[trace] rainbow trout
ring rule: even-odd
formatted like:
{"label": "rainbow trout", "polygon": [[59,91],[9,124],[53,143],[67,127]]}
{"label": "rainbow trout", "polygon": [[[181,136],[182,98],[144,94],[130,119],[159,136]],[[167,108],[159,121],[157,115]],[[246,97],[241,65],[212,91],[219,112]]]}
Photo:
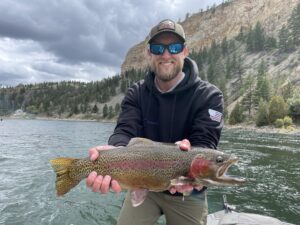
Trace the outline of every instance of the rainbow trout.
{"label": "rainbow trout", "polygon": [[[133,138],[126,147],[119,147],[106,151],[102,151],[100,157],[95,161],[90,161],[89,158],[84,159],[66,158],[57,158],[50,161],[57,177],[56,182],[56,187],[57,195],[61,196],[68,192],[93,171],[103,175],[110,175],[113,179],[117,180],[123,189],[127,189],[131,191],[133,207],[141,204],[145,198],[148,191],[160,192],[167,190],[174,185],[186,185],[184,184],[211,186],[214,185],[231,185],[244,183],[246,179],[235,177],[227,176],[226,171],[231,165],[237,162],[237,158],[232,155],[228,155],[220,151],[195,147],[188,151],[180,151],[177,145],[156,142],[143,138]],[[136,196],[142,196],[142,199],[134,199]]]}

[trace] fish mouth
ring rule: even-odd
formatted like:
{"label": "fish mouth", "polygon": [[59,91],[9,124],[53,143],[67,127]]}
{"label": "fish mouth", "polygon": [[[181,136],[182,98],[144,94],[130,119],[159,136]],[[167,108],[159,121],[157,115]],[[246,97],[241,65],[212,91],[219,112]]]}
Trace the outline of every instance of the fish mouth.
{"label": "fish mouth", "polygon": [[216,181],[219,183],[231,185],[236,184],[241,184],[246,182],[245,178],[237,177],[232,176],[228,175],[227,174],[228,169],[233,165],[237,163],[238,159],[236,156],[233,155],[225,162],[224,163],[218,170],[216,174]]}

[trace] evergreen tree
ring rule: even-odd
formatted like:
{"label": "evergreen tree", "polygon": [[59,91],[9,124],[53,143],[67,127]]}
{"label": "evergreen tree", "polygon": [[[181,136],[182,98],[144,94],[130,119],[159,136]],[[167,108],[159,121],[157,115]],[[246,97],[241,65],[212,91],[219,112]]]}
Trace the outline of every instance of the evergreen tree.
{"label": "evergreen tree", "polygon": [[74,103],[72,107],[71,112],[73,114],[78,114],[79,112],[79,110],[77,104]]}
{"label": "evergreen tree", "polygon": [[113,118],[114,116],[114,111],[112,106],[109,106],[108,111],[108,118]]}
{"label": "evergreen tree", "polygon": [[105,118],[108,116],[108,107],[106,103],[103,108],[102,117]]}
{"label": "evergreen tree", "polygon": [[265,45],[265,49],[268,51],[272,50],[277,48],[277,42],[276,38],[272,37],[267,37],[266,40]]}
{"label": "evergreen tree", "polygon": [[254,76],[250,75],[248,75],[245,80],[244,84],[243,85],[243,92],[245,96],[242,103],[244,109],[248,111],[248,115],[251,116],[252,110],[254,107],[255,90],[254,85],[255,87],[255,81]]}
{"label": "evergreen tree", "polygon": [[225,75],[226,79],[231,79],[232,77],[232,69],[229,55],[227,58],[226,56],[225,69]]}
{"label": "evergreen tree", "polygon": [[244,72],[244,69],[242,63],[243,61],[240,55],[238,58],[238,61],[237,61],[235,70],[238,76],[240,83],[241,88],[243,84],[243,76],[242,76]]}
{"label": "evergreen tree", "polygon": [[241,41],[243,42],[245,38],[244,33],[244,27],[242,26],[241,25],[240,30],[238,36],[237,35],[236,40]]}
{"label": "evergreen tree", "polygon": [[282,97],[283,97],[285,101],[290,98],[292,98],[293,92],[293,86],[289,79],[288,79],[287,83],[282,89]]}
{"label": "evergreen tree", "polygon": [[246,40],[246,45],[247,51],[251,51],[250,52],[254,51],[255,47],[254,49],[254,33],[251,27],[250,28],[250,29],[247,35]]}
{"label": "evergreen tree", "polygon": [[285,25],[280,29],[279,36],[279,49],[283,52],[290,52],[295,50],[293,43],[293,41],[292,37],[289,32]]}
{"label": "evergreen tree", "polygon": [[238,102],[237,102],[229,117],[229,124],[233,125],[243,122],[244,117],[243,114],[243,109],[240,103]]}
{"label": "evergreen tree", "polygon": [[210,83],[215,84],[216,84],[217,80],[216,74],[215,71],[215,65],[214,63],[210,63],[207,70],[207,79]]}
{"label": "evergreen tree", "polygon": [[228,54],[228,42],[226,37],[224,37],[221,44],[222,54],[223,56]]}
{"label": "evergreen tree", "polygon": [[289,27],[291,31],[292,40],[294,45],[297,46],[299,46],[300,44],[300,2],[292,12],[291,16],[288,22],[289,22]]}
{"label": "evergreen tree", "polygon": [[265,40],[265,34],[264,30],[261,25],[260,22],[257,22],[253,32],[253,43],[254,51],[260,51],[264,50]]}
{"label": "evergreen tree", "polygon": [[118,115],[120,112],[120,108],[121,108],[119,103],[116,103],[115,108],[114,112],[115,110],[115,115]]}
{"label": "evergreen tree", "polygon": [[98,109],[97,104],[95,104],[92,110],[92,113],[98,113]]}
{"label": "evergreen tree", "polygon": [[271,94],[271,86],[270,82],[267,78],[266,75],[267,67],[264,61],[263,59],[257,69],[257,80],[255,94],[255,105],[257,106],[259,102],[259,99],[262,98],[263,100],[268,102],[270,100]]}
{"label": "evergreen tree", "polygon": [[300,120],[300,88],[294,89],[292,97],[287,100],[287,101],[289,108],[289,114],[296,120]]}
{"label": "evergreen tree", "polygon": [[121,87],[120,88],[122,93],[126,93],[128,87],[127,83],[128,83],[126,78],[123,78],[121,81]]}
{"label": "evergreen tree", "polygon": [[258,112],[257,110],[256,118],[255,122],[257,127],[265,126],[269,124],[269,114],[268,103],[262,99],[260,99],[258,107]]}

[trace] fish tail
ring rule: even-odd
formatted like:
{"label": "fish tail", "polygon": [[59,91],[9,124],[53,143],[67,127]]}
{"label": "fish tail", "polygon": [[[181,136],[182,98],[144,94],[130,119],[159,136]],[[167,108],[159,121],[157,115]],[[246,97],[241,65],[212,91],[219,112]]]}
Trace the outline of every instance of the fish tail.
{"label": "fish tail", "polygon": [[58,158],[50,160],[50,162],[56,174],[56,190],[57,196],[62,196],[68,192],[80,182],[80,180],[77,180],[71,177],[70,176],[70,168],[73,163],[79,160],[80,159],[72,158]]}

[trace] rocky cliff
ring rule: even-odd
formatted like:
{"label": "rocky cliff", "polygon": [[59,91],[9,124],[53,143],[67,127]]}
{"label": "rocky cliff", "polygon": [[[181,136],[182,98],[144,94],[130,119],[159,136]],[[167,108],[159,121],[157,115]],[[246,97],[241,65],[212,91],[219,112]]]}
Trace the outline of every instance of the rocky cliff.
{"label": "rocky cliff", "polygon": [[[234,1],[227,2],[203,12],[197,13],[191,16],[181,23],[185,30],[187,37],[187,41],[190,51],[195,50],[199,50],[205,46],[210,46],[210,45],[214,39],[218,44],[225,36],[228,39],[235,37],[239,34],[241,27],[246,30],[254,26],[258,21],[261,23],[268,35],[276,37],[282,26],[287,23],[287,21],[292,11],[300,1],[300,0],[232,0]],[[146,40],[134,46],[129,50],[121,68],[122,75],[126,71],[132,68],[137,69],[141,69],[147,67]]]}

